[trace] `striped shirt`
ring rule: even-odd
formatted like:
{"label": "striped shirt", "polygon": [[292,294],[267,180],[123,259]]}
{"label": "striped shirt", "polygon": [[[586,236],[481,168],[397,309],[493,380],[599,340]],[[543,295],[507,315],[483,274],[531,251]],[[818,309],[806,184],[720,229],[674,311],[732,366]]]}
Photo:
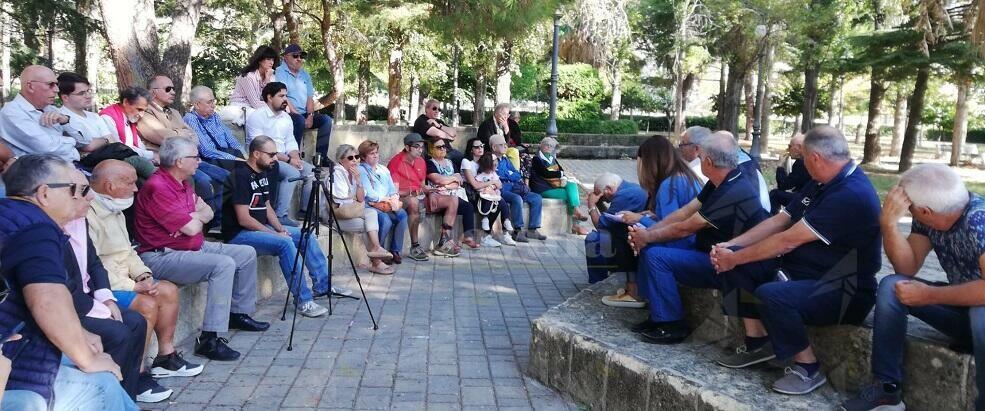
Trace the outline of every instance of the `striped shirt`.
{"label": "striped shirt", "polygon": [[184,115],[183,120],[198,136],[198,146],[200,155],[206,159],[223,159],[234,160],[238,158],[219,149],[220,148],[235,148],[245,153],[242,146],[232,134],[230,130],[226,127],[215,113],[206,118],[201,117],[193,110],[191,110]]}

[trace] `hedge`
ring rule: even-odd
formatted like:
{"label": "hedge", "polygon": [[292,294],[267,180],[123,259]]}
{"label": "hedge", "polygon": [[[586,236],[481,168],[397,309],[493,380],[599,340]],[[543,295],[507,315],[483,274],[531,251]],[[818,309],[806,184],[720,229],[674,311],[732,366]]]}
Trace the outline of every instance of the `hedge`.
{"label": "hedge", "polygon": [[[663,132],[670,131],[669,122],[668,118],[665,116],[659,116],[653,117],[647,116],[637,118],[638,127],[641,130],[652,132]],[[702,126],[711,129],[716,129],[716,119],[712,116],[708,116],[706,117],[686,117],[686,123],[687,127],[696,126]]]}
{"label": "hedge", "polygon": [[[591,134],[637,134],[639,130],[637,123],[632,120],[589,120],[557,119],[557,128],[560,133]],[[543,113],[521,113],[520,127],[523,132],[546,132],[547,115]]]}

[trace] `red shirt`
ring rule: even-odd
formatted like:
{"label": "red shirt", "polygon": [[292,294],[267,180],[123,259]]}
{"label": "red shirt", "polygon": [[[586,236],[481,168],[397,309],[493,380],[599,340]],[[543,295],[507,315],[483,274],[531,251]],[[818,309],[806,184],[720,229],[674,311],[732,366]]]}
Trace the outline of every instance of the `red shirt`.
{"label": "red shirt", "polygon": [[406,193],[408,190],[413,191],[420,190],[425,179],[426,175],[426,170],[425,161],[420,157],[415,160],[413,164],[409,164],[405,161],[406,151],[401,151],[389,161],[388,166],[394,183],[398,185],[401,193]]}
{"label": "red shirt", "polygon": [[196,210],[196,194],[188,181],[180,182],[162,168],[149,177],[136,196],[135,224],[137,241],[141,244],[137,251],[142,252],[163,248],[186,251],[198,251],[201,247],[205,238],[202,233],[192,236],[185,235],[178,230],[192,220],[190,214]]}

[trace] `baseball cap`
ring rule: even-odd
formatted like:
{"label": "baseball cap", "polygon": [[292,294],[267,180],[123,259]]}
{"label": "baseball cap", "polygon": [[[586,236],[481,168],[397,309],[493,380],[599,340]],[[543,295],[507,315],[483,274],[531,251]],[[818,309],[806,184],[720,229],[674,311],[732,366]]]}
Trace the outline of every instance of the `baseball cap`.
{"label": "baseball cap", "polygon": [[409,133],[403,138],[404,145],[410,145],[415,143],[422,142],[424,141],[422,137],[417,133]]}

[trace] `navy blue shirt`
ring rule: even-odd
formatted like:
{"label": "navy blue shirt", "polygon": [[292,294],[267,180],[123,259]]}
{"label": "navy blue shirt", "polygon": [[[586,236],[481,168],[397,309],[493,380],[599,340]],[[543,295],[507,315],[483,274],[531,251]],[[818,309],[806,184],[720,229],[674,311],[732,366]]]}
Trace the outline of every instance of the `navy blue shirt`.
{"label": "navy blue shirt", "polygon": [[826,185],[811,181],[805,186],[783,211],[789,215],[793,224],[803,221],[816,235],[819,239],[801,245],[782,257],[781,265],[791,279],[809,279],[829,281],[856,281],[857,289],[872,290],[876,287],[875,274],[881,269],[881,237],[879,224],[880,202],[874,188],[862,169],[850,161],[839,174]]}
{"label": "navy blue shirt", "polygon": [[707,182],[696,198],[702,204],[698,212],[711,226],[697,232],[696,238],[698,251],[710,251],[714,244],[728,241],[745,232],[767,218],[769,213],[761,206],[757,179],[748,177],[739,167],[729,172],[721,185],[716,187],[711,181]]}

